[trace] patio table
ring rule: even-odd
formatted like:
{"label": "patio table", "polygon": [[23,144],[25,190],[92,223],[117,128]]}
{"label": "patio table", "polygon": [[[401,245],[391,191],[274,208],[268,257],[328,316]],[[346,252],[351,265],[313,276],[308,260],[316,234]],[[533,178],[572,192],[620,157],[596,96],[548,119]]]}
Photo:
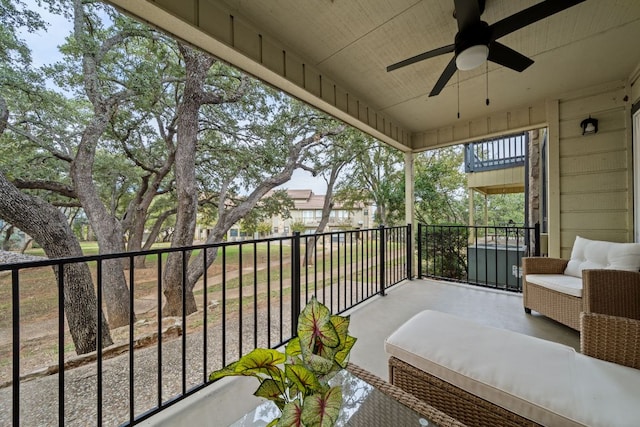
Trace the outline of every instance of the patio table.
{"label": "patio table", "polygon": [[[332,380],[334,384],[342,384],[343,402],[337,425],[342,426],[409,426],[422,427],[426,426],[465,427],[461,423],[415,397],[392,385],[360,367],[350,362],[347,369],[341,372]],[[231,427],[263,427],[279,415],[279,410],[271,401],[267,401],[235,422]]]}

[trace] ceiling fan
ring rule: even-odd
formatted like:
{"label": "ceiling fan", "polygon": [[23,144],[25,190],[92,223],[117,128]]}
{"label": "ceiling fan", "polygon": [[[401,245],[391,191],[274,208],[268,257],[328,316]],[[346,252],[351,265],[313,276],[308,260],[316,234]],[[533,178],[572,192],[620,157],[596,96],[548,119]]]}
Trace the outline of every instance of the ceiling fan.
{"label": "ceiling fan", "polygon": [[490,25],[480,19],[485,7],[485,0],[454,0],[454,16],[457,22],[458,30],[453,44],[434,49],[393,64],[387,67],[388,72],[426,59],[453,52],[454,56],[448,64],[430,93],[430,97],[438,95],[457,70],[470,70],[479,66],[488,60],[519,72],[529,67],[535,61],[495,40],[578,4],[586,0],[546,0]]}

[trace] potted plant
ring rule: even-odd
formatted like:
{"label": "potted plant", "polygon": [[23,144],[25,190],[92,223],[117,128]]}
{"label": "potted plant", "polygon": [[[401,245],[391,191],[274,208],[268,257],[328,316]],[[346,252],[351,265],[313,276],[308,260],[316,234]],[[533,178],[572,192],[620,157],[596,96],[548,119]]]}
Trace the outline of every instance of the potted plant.
{"label": "potted plant", "polygon": [[349,354],[357,339],[348,334],[349,316],[331,315],[329,309],[313,297],[300,314],[298,323],[297,336],[289,341],[283,353],[273,349],[255,349],[237,361],[220,370],[211,373],[209,379],[214,381],[227,376],[254,376],[259,380],[260,384],[254,395],[273,401],[281,411],[281,416],[273,420],[268,426],[334,426],[342,404],[341,386],[329,386],[329,380],[347,366]]}

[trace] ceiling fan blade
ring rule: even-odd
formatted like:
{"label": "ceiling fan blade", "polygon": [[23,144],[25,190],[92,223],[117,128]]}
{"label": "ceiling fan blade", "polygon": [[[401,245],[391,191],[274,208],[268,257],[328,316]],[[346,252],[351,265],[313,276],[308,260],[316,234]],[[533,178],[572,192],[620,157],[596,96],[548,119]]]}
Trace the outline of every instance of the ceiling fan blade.
{"label": "ceiling fan blade", "polygon": [[396,63],[391,65],[387,67],[387,72],[389,72],[402,67],[427,59],[438,56],[444,54],[454,52],[456,46],[452,44],[450,45],[444,46],[412,57]]}
{"label": "ceiling fan blade", "polygon": [[435,96],[439,94],[456,71],[457,69],[455,61],[455,57],[450,61],[438,80],[435,85],[431,92],[429,93],[429,97]]}
{"label": "ceiling fan blade", "polygon": [[480,20],[480,8],[478,0],[454,0],[455,15],[458,25],[458,30],[463,32],[463,29],[471,27],[477,24]]}
{"label": "ceiling fan blade", "polygon": [[495,40],[531,24],[555,14],[585,1],[586,0],[546,0],[499,21],[489,26],[491,33],[491,39]]}
{"label": "ceiling fan blade", "polygon": [[490,46],[489,51],[488,60],[499,64],[519,72],[523,71],[531,65],[534,61],[520,53],[498,42],[494,41]]}

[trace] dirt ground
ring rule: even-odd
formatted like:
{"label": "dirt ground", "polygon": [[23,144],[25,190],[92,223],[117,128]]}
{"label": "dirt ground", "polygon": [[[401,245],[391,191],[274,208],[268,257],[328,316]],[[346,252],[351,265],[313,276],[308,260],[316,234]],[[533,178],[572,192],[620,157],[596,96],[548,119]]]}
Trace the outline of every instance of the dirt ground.
{"label": "dirt ground", "polygon": [[[31,376],[50,367],[58,365],[58,320],[57,313],[52,313],[48,318],[41,319],[36,323],[22,323],[20,329],[20,370],[21,376]],[[12,331],[4,328],[0,330],[0,387],[5,387],[11,385],[12,373],[11,358],[13,353],[12,348]],[[138,339],[152,336],[157,333],[158,326],[156,310],[136,314],[137,320],[134,326],[134,336]],[[125,326],[110,330],[114,347],[129,343],[129,326]],[[78,358],[70,335],[67,330],[65,334],[65,361],[70,361]],[[179,319],[173,318],[164,318],[162,328],[163,330],[180,323]],[[176,339],[175,333],[162,339]]]}

